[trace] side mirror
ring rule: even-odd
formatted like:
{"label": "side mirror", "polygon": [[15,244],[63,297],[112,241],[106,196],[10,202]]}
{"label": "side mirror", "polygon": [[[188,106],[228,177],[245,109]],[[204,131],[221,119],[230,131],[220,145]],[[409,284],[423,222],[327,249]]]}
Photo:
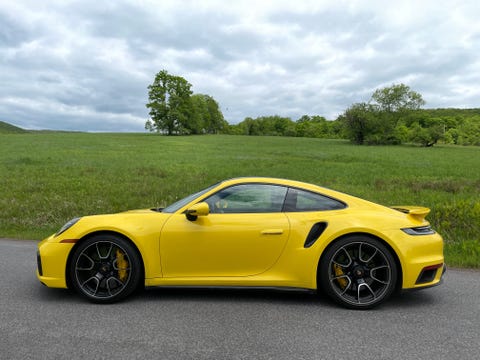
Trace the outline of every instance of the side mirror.
{"label": "side mirror", "polygon": [[207,216],[209,213],[209,205],[205,202],[201,202],[192,206],[188,209],[185,212],[187,219],[191,221],[195,221],[196,220],[198,216]]}

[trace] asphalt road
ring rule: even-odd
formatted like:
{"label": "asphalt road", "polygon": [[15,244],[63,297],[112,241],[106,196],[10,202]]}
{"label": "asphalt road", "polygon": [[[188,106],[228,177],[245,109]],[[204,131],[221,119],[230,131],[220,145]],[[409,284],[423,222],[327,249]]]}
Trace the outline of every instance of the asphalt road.
{"label": "asphalt road", "polygon": [[297,359],[478,359],[480,352],[480,271],[448,270],[443,285],[426,290],[400,294],[378,309],[367,311],[347,310],[332,304],[326,299],[310,293],[267,290],[169,289],[150,289],[123,303],[111,305],[96,305],[88,303],[67,290],[49,289],[39,284],[35,276],[35,262],[36,242],[0,240],[0,359]]}

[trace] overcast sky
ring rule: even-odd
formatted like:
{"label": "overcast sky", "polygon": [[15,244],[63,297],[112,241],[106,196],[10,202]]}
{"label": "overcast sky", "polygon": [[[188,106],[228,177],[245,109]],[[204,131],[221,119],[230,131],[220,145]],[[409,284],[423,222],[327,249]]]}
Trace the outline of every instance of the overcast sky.
{"label": "overcast sky", "polygon": [[448,107],[471,108],[480,106],[480,7],[478,0],[466,1],[301,1],[224,1],[37,1],[0,1],[0,119],[24,128],[96,131],[143,131],[148,112],[145,106],[148,96],[147,86],[153,82],[156,73],[163,69],[189,80],[195,93],[208,94],[217,100],[227,121],[236,124],[245,118],[276,114],[297,120],[301,115],[320,115],[333,120],[353,103],[368,101],[374,89],[402,82],[423,95],[427,108]]}

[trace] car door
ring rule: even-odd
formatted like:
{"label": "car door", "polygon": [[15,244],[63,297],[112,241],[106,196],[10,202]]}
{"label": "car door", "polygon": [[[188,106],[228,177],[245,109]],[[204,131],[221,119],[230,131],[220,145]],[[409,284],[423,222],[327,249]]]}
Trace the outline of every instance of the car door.
{"label": "car door", "polygon": [[188,220],[185,214],[173,214],[163,228],[160,239],[162,270],[165,277],[193,277],[248,276],[261,273],[269,269],[279,258],[289,237],[289,222],[282,210],[287,188],[282,186],[263,184],[240,184],[221,190],[203,201],[209,204],[210,213],[206,216],[200,216],[193,220]]}

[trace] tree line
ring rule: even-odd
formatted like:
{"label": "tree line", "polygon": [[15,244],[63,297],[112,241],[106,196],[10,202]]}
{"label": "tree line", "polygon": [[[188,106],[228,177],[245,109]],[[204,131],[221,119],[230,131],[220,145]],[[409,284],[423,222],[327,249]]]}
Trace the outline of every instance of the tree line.
{"label": "tree line", "polygon": [[345,138],[358,145],[366,144],[371,145],[413,143],[429,147],[439,142],[461,145],[480,145],[480,109],[421,109],[426,104],[421,95],[404,84],[396,84],[375,90],[368,102],[353,104],[334,120],[330,120],[318,115],[304,115],[297,120],[277,115],[252,118],[248,117],[237,124],[227,124],[217,102],[211,96],[202,94],[193,94],[190,83],[181,77],[168,74],[167,70],[162,70],[156,76],[154,81],[149,87],[149,102],[146,106],[150,109],[150,117],[145,126],[147,130],[168,135],[207,134],[223,133],[236,135],[305,137],[318,138]]}

